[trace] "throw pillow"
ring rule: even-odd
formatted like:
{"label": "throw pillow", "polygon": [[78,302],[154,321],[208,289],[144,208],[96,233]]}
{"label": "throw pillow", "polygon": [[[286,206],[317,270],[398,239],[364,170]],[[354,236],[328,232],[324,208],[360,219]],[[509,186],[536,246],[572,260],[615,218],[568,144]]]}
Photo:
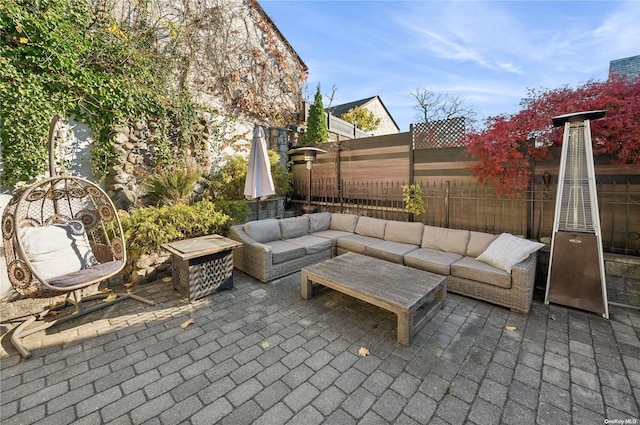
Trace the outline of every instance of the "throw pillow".
{"label": "throw pillow", "polygon": [[528,240],[523,238],[519,238],[508,233],[503,233],[491,243],[483,253],[475,259],[478,260],[510,273],[514,265],[519,263],[527,258],[533,253],[542,248],[544,244]]}
{"label": "throw pillow", "polygon": [[73,220],[65,224],[57,224],[39,227],[28,227],[21,229],[21,243],[31,265],[38,275],[45,280],[75,272],[98,263],[94,256],[83,225],[81,221]]}

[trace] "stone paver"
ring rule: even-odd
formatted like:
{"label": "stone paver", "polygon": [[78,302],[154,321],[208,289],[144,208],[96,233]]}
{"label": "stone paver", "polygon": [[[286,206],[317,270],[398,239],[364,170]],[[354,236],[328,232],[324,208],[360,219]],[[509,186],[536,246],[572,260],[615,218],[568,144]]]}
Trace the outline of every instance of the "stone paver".
{"label": "stone paver", "polygon": [[[34,334],[24,341],[34,352],[32,360],[22,361],[5,334],[0,350],[0,422],[8,424],[182,423],[201,424],[475,424],[589,424],[640,419],[640,311],[612,307],[609,322],[595,315],[535,301],[528,317],[483,302],[449,293],[447,307],[416,335],[411,347],[396,344],[395,318],[390,313],[326,288],[320,288],[309,301],[299,296],[299,272],[265,285],[236,270],[234,288],[189,304],[172,290],[171,283],[159,281],[133,288],[140,294],[160,301],[154,307],[128,301],[55,331]],[[360,357],[359,348],[368,347],[370,356]],[[184,329],[179,326],[190,318],[196,322]],[[61,343],[70,334],[74,340]]]}

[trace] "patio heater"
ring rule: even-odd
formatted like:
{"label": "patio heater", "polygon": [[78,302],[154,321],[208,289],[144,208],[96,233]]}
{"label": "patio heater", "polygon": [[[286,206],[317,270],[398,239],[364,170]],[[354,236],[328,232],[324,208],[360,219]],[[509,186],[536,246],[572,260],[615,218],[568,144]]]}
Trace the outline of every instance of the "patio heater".
{"label": "patio heater", "polygon": [[309,175],[308,182],[308,188],[307,203],[302,209],[303,214],[309,214],[317,212],[317,207],[311,205],[311,192],[312,174],[313,164],[316,160],[317,154],[318,152],[322,153],[326,153],[327,151],[319,148],[313,147],[303,147],[290,150],[289,153],[300,153],[304,154],[304,160],[306,163],[306,167],[308,170]]}
{"label": "patio heater", "polygon": [[545,297],[545,304],[551,302],[600,314],[605,318],[609,318],[607,299],[603,252],[590,127],[590,121],[604,117],[605,110],[581,112],[558,116],[551,119],[555,127],[564,126],[564,132],[552,235],[551,250]]}

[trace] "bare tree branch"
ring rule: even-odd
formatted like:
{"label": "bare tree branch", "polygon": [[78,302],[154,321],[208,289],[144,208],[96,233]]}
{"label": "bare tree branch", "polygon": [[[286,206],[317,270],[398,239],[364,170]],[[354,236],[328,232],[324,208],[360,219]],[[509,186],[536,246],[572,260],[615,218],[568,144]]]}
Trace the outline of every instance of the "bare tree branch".
{"label": "bare tree branch", "polygon": [[474,109],[466,104],[466,100],[463,96],[447,94],[448,93],[437,93],[427,87],[419,88],[408,94],[415,99],[416,103],[413,107],[417,112],[415,117],[418,122],[429,122],[441,120],[445,120],[457,117],[463,117],[470,121],[474,121],[477,114]]}
{"label": "bare tree branch", "polygon": [[336,84],[333,84],[331,90],[331,94],[325,94],[323,98],[328,100],[324,106],[326,110],[326,108],[330,108],[333,102],[336,92],[337,92],[337,88]]}

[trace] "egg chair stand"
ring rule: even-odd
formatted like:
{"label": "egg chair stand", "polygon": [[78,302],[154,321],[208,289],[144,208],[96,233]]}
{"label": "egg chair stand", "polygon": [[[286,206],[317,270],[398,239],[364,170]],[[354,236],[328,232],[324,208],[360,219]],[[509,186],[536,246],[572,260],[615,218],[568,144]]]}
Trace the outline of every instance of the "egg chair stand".
{"label": "egg chair stand", "polygon": [[[22,342],[22,338],[70,320],[99,310],[128,299],[154,305],[154,301],[129,293],[103,293],[82,298],[82,289],[98,284],[116,276],[124,269],[127,260],[122,227],[113,203],[106,193],[96,185],[82,178],[56,173],[54,153],[55,134],[59,116],[54,116],[49,127],[49,167],[50,177],[36,183],[14,195],[5,209],[2,218],[2,227],[8,276],[11,284],[17,292],[28,298],[46,298],[67,295],[63,303],[28,318],[12,331],[11,341],[22,357],[28,359],[32,354]],[[73,311],[58,318],[57,314],[65,309]]]}

